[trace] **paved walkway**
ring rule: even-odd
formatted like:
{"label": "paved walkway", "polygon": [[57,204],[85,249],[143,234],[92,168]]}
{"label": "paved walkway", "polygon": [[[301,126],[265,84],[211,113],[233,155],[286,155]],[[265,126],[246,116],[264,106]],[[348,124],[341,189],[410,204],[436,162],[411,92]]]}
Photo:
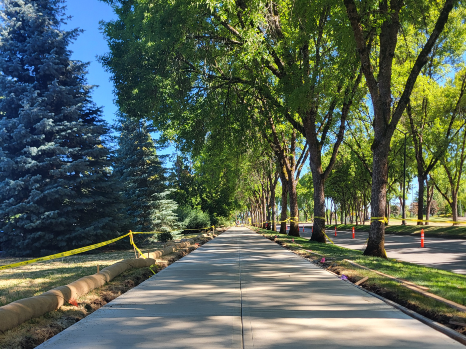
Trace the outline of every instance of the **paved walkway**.
{"label": "paved walkway", "polygon": [[[451,271],[460,274],[466,274],[466,239],[449,239],[430,237],[425,237],[425,248],[420,248],[420,236],[405,236],[390,234],[385,234],[385,247],[388,257],[426,266]],[[340,246],[353,249],[364,250],[368,236],[368,232],[355,232],[355,239],[352,239],[352,233],[345,231],[337,231],[337,237],[334,237],[334,230],[328,230],[327,233],[334,243]],[[300,236],[310,238],[312,233],[311,226],[305,226],[304,234],[301,227]]]}
{"label": "paved walkway", "polygon": [[288,349],[298,348],[465,348],[461,344],[398,311],[384,303],[264,238],[244,228],[233,228],[218,237],[43,344],[38,348],[106,348],[194,348],[199,349],[248,348]]}

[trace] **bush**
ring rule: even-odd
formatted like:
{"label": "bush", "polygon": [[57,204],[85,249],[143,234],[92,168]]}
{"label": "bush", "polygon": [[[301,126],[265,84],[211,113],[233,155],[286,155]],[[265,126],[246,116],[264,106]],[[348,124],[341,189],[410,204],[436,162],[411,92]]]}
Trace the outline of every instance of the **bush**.
{"label": "bush", "polygon": [[178,216],[183,223],[184,229],[199,229],[206,228],[211,226],[209,215],[201,210],[196,208],[186,207],[182,207],[177,210]]}
{"label": "bush", "polygon": [[220,226],[229,227],[235,224],[235,221],[233,221],[226,217],[220,216],[216,216],[214,213],[214,217],[212,219],[213,224],[217,227],[222,227]]}
{"label": "bush", "polygon": [[168,241],[173,240],[173,237],[171,233],[169,232],[162,232],[164,233],[157,234],[157,240],[164,243]]}

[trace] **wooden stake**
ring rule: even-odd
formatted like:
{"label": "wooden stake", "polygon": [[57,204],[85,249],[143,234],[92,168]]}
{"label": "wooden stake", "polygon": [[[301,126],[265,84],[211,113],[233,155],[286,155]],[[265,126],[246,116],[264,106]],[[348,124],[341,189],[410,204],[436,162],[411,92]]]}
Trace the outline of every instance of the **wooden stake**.
{"label": "wooden stake", "polygon": [[369,277],[364,277],[364,278],[356,282],[355,285],[359,285],[358,286],[363,283],[369,279]]}

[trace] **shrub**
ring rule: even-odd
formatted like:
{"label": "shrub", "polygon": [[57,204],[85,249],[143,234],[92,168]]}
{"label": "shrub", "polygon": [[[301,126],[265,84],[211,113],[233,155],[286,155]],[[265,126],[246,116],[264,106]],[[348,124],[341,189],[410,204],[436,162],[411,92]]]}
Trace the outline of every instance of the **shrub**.
{"label": "shrub", "polygon": [[171,233],[169,232],[162,232],[164,233],[157,234],[157,240],[164,243],[168,241],[173,240],[173,237]]}
{"label": "shrub", "polygon": [[212,219],[213,224],[217,227],[226,226],[224,227],[229,227],[235,224],[235,223],[234,219],[233,221],[226,217],[220,216],[216,216],[214,213],[214,217]]}
{"label": "shrub", "polygon": [[210,227],[211,225],[210,219],[208,214],[197,208],[186,207],[182,207],[177,210],[178,216],[183,223],[184,229],[200,229]]}

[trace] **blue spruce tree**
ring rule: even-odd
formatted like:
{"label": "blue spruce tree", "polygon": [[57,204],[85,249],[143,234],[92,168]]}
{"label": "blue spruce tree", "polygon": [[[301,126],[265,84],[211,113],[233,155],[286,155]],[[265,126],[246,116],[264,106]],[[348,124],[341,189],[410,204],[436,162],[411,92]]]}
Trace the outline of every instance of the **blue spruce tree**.
{"label": "blue spruce tree", "polygon": [[173,212],[178,208],[176,202],[168,198],[169,194],[167,188],[165,172],[156,150],[153,140],[150,134],[145,120],[131,118],[125,115],[120,115],[117,130],[121,132],[120,135],[115,166],[115,174],[123,185],[124,210],[130,229],[134,231],[150,231],[169,232],[178,229],[177,215]]}
{"label": "blue spruce tree", "polygon": [[119,198],[111,172],[109,151],[103,143],[109,130],[101,118],[101,110],[92,103],[90,94],[92,86],[87,85],[85,77],[87,64],[70,59],[71,52],[66,48],[79,34],[81,30],[64,31],[60,29],[64,16],[63,0],[5,0],[1,11],[0,58],[0,247],[11,255],[38,255],[53,251],[61,251],[101,241],[116,236],[119,228],[118,211]]}

